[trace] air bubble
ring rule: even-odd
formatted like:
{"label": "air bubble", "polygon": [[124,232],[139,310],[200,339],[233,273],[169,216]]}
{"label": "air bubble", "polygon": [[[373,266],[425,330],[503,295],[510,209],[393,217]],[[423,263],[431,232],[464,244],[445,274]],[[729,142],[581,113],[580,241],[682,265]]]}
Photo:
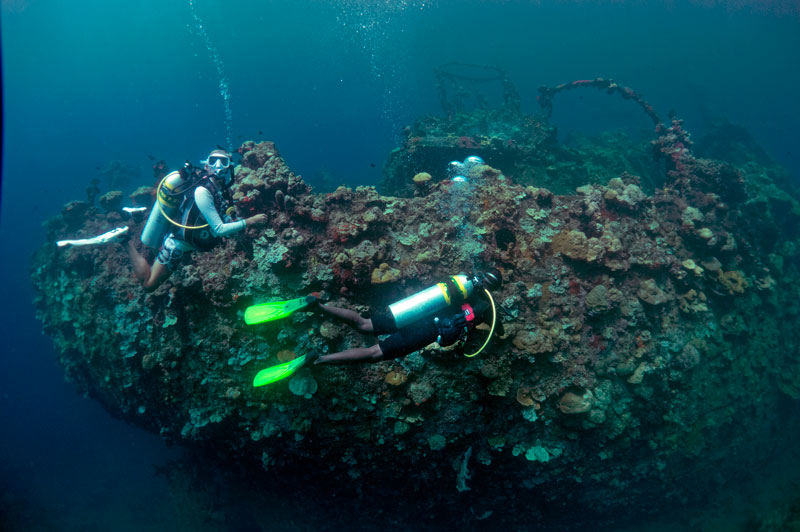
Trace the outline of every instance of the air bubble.
{"label": "air bubble", "polygon": [[219,87],[220,95],[223,100],[225,116],[226,140],[227,149],[232,150],[232,112],[230,104],[230,95],[228,82],[224,72],[224,66],[220,58],[216,48],[205,30],[203,22],[195,10],[193,0],[189,0],[189,5],[192,16],[194,20],[196,29],[201,36],[208,52],[209,56],[214,64],[219,78]]}

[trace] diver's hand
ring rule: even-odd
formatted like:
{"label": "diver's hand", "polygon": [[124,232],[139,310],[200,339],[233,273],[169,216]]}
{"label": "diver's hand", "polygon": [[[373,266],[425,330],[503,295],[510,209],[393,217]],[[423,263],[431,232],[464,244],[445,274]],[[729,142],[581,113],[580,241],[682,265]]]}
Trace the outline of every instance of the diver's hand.
{"label": "diver's hand", "polygon": [[439,319],[435,322],[438,329],[439,335],[436,341],[442,346],[446,346],[451,345],[459,340],[463,334],[467,332],[467,320],[463,313],[459,313],[448,318],[443,318]]}
{"label": "diver's hand", "polygon": [[246,218],[245,221],[246,226],[259,225],[265,224],[269,220],[266,214],[260,213],[262,214],[257,214],[253,216]]}

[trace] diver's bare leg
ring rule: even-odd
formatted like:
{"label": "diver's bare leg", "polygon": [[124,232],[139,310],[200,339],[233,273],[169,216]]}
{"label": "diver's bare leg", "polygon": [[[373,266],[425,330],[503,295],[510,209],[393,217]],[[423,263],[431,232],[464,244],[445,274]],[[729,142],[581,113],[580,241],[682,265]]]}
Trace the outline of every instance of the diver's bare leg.
{"label": "diver's bare leg", "polygon": [[132,239],[126,243],[128,253],[134,268],[134,272],[136,276],[142,283],[146,291],[153,291],[171,274],[166,265],[156,262],[151,266],[147,261],[138,251]]}
{"label": "diver's bare leg", "polygon": [[341,364],[365,362],[377,362],[383,360],[383,353],[379,345],[377,344],[373,346],[364,348],[354,348],[340,352],[321,356],[313,363],[317,364]]}
{"label": "diver's bare leg", "polygon": [[371,319],[362,317],[362,316],[353,310],[327,305],[319,304],[318,307],[320,311],[341,321],[346,323],[357,330],[363,333],[373,333],[373,327]]}
{"label": "diver's bare leg", "polygon": [[146,291],[150,292],[156,289],[162,282],[168,278],[171,272],[169,270],[166,265],[156,261],[150,269],[150,276],[144,281],[143,285]]}
{"label": "diver's bare leg", "polygon": [[129,239],[126,244],[128,253],[134,268],[134,272],[137,278],[144,283],[151,277],[151,268],[147,261],[138,251],[134,243],[133,239]]}

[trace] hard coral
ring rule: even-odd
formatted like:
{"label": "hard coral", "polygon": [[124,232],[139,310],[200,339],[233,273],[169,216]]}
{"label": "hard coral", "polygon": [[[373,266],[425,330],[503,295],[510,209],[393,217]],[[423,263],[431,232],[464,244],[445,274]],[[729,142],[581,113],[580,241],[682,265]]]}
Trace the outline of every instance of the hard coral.
{"label": "hard coral", "polygon": [[594,402],[594,396],[591,391],[587,390],[582,393],[577,393],[569,391],[564,394],[559,400],[558,407],[562,413],[571,415],[580,414],[587,412],[591,409]]}
{"label": "hard coral", "polygon": [[673,300],[674,297],[660,288],[653,279],[646,279],[640,283],[637,295],[641,300],[651,305],[661,305]]}
{"label": "hard coral", "polygon": [[431,180],[431,176],[429,173],[425,172],[421,172],[416,174],[413,178],[413,182],[417,185],[422,185],[426,183]]}
{"label": "hard coral", "polygon": [[590,247],[589,240],[583,232],[576,230],[563,231],[554,237],[551,244],[552,248],[555,253],[560,253],[572,259],[591,262],[597,258],[597,249]]}
{"label": "hard coral", "polygon": [[532,392],[531,387],[521,386],[517,389],[516,398],[517,402],[523,406],[534,406],[535,402],[532,396]]}
{"label": "hard coral", "polygon": [[407,378],[407,374],[403,368],[397,368],[387,373],[384,379],[387,384],[394,386],[398,386],[406,382]]}
{"label": "hard coral", "polygon": [[608,184],[608,189],[604,195],[604,199],[611,204],[630,209],[634,209],[647,197],[638,185],[631,183],[626,185],[621,178],[612,178]]}
{"label": "hard coral", "polygon": [[382,284],[397,281],[400,277],[400,270],[391,267],[386,263],[381,263],[379,267],[373,270],[371,277],[371,284]]}
{"label": "hard coral", "polygon": [[724,272],[720,270],[718,280],[728,291],[728,293],[732,295],[737,293],[739,294],[744,293],[745,289],[750,285],[742,273],[737,270]]}
{"label": "hard coral", "polygon": [[106,212],[119,211],[122,206],[123,193],[118,190],[113,190],[115,191],[110,191],[104,194],[99,197],[99,204]]}

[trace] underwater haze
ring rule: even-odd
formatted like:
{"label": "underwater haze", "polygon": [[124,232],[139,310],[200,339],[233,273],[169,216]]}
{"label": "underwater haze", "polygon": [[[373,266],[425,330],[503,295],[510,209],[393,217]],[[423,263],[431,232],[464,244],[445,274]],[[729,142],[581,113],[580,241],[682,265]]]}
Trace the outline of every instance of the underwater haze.
{"label": "underwater haze", "polygon": [[[500,67],[517,88],[523,113],[538,113],[537,88],[582,79],[611,78],[643,95],[663,119],[673,112],[698,139],[723,120],[742,127],[799,184],[800,67],[800,8],[794,1],[704,1],[340,0],[209,0],[110,2],[103,0],[2,0],[2,200],[0,218],[3,287],[0,326],[0,529],[21,530],[270,530],[265,515],[274,514],[276,530],[314,530],[314,504],[294,491],[270,502],[243,499],[240,507],[194,491],[197,485],[170,471],[189,456],[154,435],[109,415],[100,402],[80,396],[65,378],[51,339],[44,336],[33,303],[31,257],[45,242],[44,222],[71,200],[86,200],[87,188],[97,178],[102,193],[118,188],[128,194],[141,185],[152,185],[154,162],[164,159],[172,169],[188,160],[197,165],[216,145],[236,151],[244,141],[272,141],[291,170],[314,186],[379,186],[391,151],[405,142],[403,129],[427,114],[442,114],[433,70],[450,62]],[[653,515],[651,520],[623,524],[614,530],[678,530],[690,523],[698,530],[746,530],[756,515],[762,531],[772,515],[786,516],[800,498],[799,456],[783,449],[757,483],[722,485],[710,508],[687,507],[682,515]],[[652,124],[636,105],[601,91],[585,90],[558,95],[551,120],[560,140],[622,130],[634,138],[652,138]],[[213,477],[219,491],[231,490],[232,479]],[[392,523],[387,529],[416,530],[412,516],[407,523]],[[348,530],[347,523],[329,523],[327,530]],[[206,521],[190,517],[196,511],[212,517]]]}

